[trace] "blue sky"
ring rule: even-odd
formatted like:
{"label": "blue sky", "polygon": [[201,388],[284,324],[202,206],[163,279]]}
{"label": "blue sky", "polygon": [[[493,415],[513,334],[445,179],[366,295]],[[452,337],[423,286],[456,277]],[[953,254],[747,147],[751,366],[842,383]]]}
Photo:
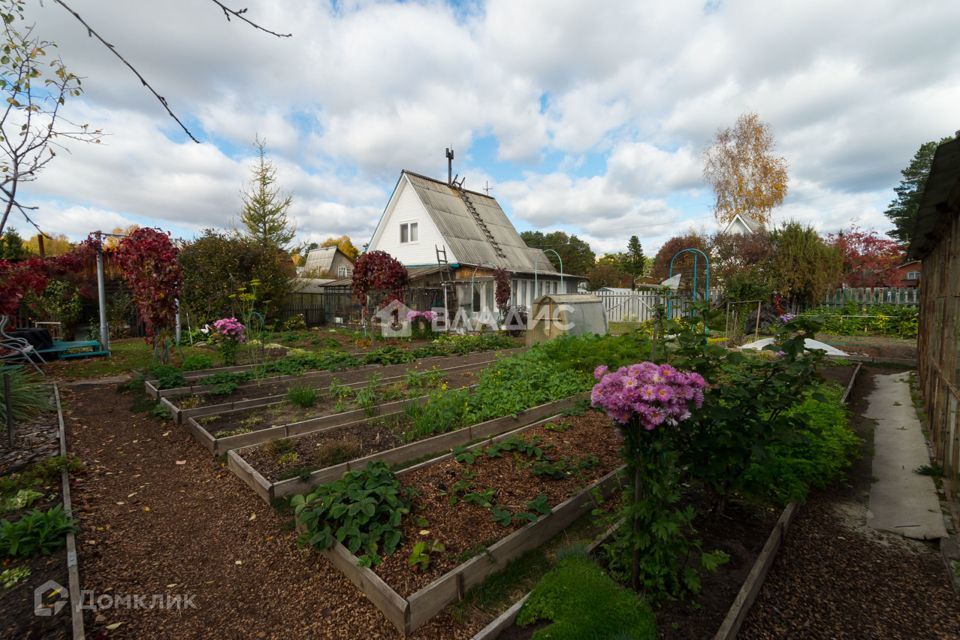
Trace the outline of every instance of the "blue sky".
{"label": "blue sky", "polygon": [[85,94],[67,104],[69,118],[106,131],[103,145],[71,144],[25,193],[45,231],[78,238],[95,229],[137,224],[157,226],[188,238],[206,227],[234,226],[253,157],[252,138],[262,135],[278,168],[280,185],[294,197],[292,212],[302,242],[347,233],[360,245],[368,239],[402,168],[445,177],[444,147],[456,149],[455,170],[476,190],[488,183],[519,229],[567,230],[587,239],[598,252],[620,250],[634,233],[651,253],[669,236],[691,230],[712,232],[711,194],[702,182],[702,151],[718,128],[729,126],[745,111],[756,111],[771,127],[790,172],[789,196],[774,213],[775,223],[797,218],[827,233],[851,225],[887,230],[883,213],[904,166],[921,143],[960,130],[960,45],[952,30],[960,21],[960,3],[945,1],[872,3],[869,13],[855,3],[820,1],[647,2],[608,0],[600,12],[594,3],[551,0],[469,2],[283,1],[250,0],[248,16],[293,38],[280,40],[223,17],[213,3],[182,0],[148,4],[148,0],[73,0],[72,5],[155,84],[203,143],[190,143],[136,79],[55,3],[30,6],[41,36],[56,41],[66,65],[85,78]]}

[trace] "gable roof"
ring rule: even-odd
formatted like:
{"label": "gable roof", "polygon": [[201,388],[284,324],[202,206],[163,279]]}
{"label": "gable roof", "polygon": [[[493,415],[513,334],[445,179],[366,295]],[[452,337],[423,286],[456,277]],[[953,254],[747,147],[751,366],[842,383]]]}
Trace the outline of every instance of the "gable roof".
{"label": "gable roof", "polygon": [[461,264],[503,267],[512,272],[525,272],[558,273],[543,250],[528,247],[495,199],[485,194],[454,187],[444,182],[405,170],[401,173],[401,180],[405,177],[414,190],[453,254]]}
{"label": "gable roof", "polygon": [[333,267],[334,258],[338,252],[346,259],[352,263],[352,262],[337,246],[331,246],[314,249],[308,252],[307,256],[302,269],[304,273],[327,273],[331,271]]}
{"label": "gable roof", "polygon": [[737,213],[730,221],[722,231],[724,234],[728,233],[738,220],[747,230],[749,233],[754,233],[762,228],[763,226],[760,222],[748,215],[743,213]]}

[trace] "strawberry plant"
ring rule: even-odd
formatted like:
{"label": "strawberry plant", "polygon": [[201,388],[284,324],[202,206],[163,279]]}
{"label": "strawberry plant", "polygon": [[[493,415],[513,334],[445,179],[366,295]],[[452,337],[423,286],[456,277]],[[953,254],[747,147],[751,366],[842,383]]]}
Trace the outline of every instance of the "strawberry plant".
{"label": "strawberry plant", "polygon": [[391,470],[384,463],[374,462],[361,471],[351,471],[335,482],[318,486],[311,493],[293,497],[291,501],[298,521],[306,529],[300,539],[302,543],[321,549],[328,549],[338,542],[344,544],[351,553],[357,555],[362,566],[379,565],[381,555],[388,555],[394,552],[402,539],[401,522],[410,511],[412,495],[410,490],[403,487]]}
{"label": "strawberry plant", "polygon": [[64,512],[62,506],[58,505],[46,511],[34,510],[15,521],[0,520],[0,557],[14,557],[27,558],[39,555],[48,555],[65,545],[65,533],[76,530],[73,522]]}

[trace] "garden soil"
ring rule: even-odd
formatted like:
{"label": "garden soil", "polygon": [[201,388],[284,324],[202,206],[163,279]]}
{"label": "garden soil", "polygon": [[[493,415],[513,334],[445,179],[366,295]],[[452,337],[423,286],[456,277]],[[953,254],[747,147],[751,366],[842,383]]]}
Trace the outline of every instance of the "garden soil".
{"label": "garden soil", "polygon": [[[78,389],[66,394],[69,448],[88,465],[73,491],[75,513],[79,520],[78,547],[82,588],[100,594],[134,595],[192,595],[195,609],[144,609],[122,608],[86,613],[87,635],[93,638],[177,639],[290,638],[399,638],[399,634],[364,596],[318,553],[298,547],[291,519],[266,505],[223,465],[201,448],[186,431],[170,422],[132,412],[133,396],[117,393],[112,386]],[[417,632],[413,638],[469,638],[489,620],[478,620],[471,625],[457,626],[445,613]]]}

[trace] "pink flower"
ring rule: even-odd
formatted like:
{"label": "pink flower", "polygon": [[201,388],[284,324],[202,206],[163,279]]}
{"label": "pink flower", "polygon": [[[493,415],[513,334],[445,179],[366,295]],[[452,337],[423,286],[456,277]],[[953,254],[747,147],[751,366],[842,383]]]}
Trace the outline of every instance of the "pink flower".
{"label": "pink flower", "polygon": [[594,373],[594,378],[599,381],[609,370],[608,366],[604,365],[600,365],[595,368]]}

